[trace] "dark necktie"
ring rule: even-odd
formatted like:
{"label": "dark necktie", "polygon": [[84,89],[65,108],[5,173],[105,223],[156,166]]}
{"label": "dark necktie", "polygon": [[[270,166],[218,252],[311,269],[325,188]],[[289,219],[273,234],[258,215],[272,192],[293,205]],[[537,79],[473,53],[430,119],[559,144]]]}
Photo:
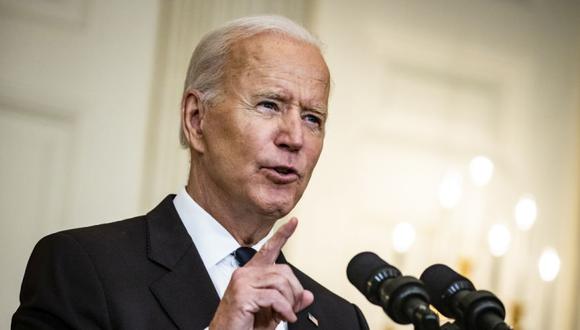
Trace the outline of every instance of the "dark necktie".
{"label": "dark necktie", "polygon": [[257,251],[252,248],[248,247],[241,247],[234,251],[233,254],[235,258],[238,262],[240,266],[241,267],[242,267],[253,257],[256,252]]}

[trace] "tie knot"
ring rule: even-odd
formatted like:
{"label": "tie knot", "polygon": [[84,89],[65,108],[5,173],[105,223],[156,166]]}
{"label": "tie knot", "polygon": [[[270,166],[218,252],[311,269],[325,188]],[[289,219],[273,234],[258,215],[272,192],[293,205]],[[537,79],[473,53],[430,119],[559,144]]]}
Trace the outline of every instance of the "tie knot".
{"label": "tie knot", "polygon": [[233,254],[235,258],[238,262],[240,266],[241,267],[242,267],[254,256],[256,252],[257,251],[252,248],[248,247],[240,247],[233,252]]}

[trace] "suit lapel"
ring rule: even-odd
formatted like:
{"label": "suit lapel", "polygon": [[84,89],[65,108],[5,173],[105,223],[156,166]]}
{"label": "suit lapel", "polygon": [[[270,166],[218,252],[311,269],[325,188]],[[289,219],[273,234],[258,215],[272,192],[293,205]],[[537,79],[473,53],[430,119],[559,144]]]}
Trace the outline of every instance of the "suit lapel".
{"label": "suit lapel", "polygon": [[181,329],[201,329],[208,326],[218,306],[219,298],[211,280],[205,268],[197,250],[176,211],[173,204],[174,195],[169,195],[160,204],[147,215],[148,237],[148,258],[166,268],[168,272],[151,284],[150,288],[162,307],[177,326]]}
{"label": "suit lapel", "polygon": [[[316,326],[315,322],[318,322],[318,315],[321,315],[318,306],[316,302],[316,292],[313,291],[313,289],[305,286],[304,288],[312,291],[315,296],[315,301],[309,306],[297,314],[298,320],[294,323],[288,323],[288,330],[311,330],[320,329],[324,328],[324,325],[317,324]],[[281,252],[275,263],[282,264],[287,264],[293,268],[295,268],[290,264],[289,264]],[[306,282],[302,275],[303,273],[295,271],[295,275],[299,281],[303,286]]]}
{"label": "suit lapel", "polygon": [[[152,283],[150,288],[162,307],[179,329],[202,329],[208,326],[211,321],[219,303],[219,297],[213,284],[204,266],[200,256],[176,211],[173,204],[174,195],[168,195],[157,207],[147,214],[147,240],[148,244],[147,249],[149,259],[167,269],[167,273]],[[324,328],[323,324],[316,325],[311,318],[318,319],[318,315],[322,315],[315,300],[314,303],[299,313],[297,322],[288,325],[290,330],[312,330]],[[305,280],[300,272],[294,272],[299,280],[304,286]],[[284,256],[281,253],[276,262],[288,264]],[[304,287],[312,291],[313,288]]]}
{"label": "suit lapel", "polygon": [[[314,310],[317,310],[316,306],[311,305],[307,308],[299,313],[298,314],[298,320],[294,323],[288,323],[288,330],[312,330],[317,329],[315,330],[323,329],[323,325],[315,325],[315,323],[313,322],[318,322],[317,314]],[[315,321],[309,319],[313,316]]]}

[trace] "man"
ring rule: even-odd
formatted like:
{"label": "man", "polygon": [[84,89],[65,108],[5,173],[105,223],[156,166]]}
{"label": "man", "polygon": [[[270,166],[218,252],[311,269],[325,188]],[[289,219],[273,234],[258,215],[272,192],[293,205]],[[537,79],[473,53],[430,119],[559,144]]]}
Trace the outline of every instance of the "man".
{"label": "man", "polygon": [[[369,329],[357,307],[338,297],[286,262],[280,251],[297,227],[297,219],[292,219],[270,235],[274,223],[293,209],[305,189],[322,149],[330,84],[329,72],[314,38],[305,29],[282,17],[265,16],[239,19],[207,35],[195,49],[187,75],[181,110],[181,141],[191,152],[191,167],[187,187],[175,196],[169,196],[157,207],[145,216],[109,224],[61,232],[46,237],[37,244],[28,265],[21,290],[21,305],[13,317],[12,329],[213,329]],[[259,250],[255,256],[249,246]]]}

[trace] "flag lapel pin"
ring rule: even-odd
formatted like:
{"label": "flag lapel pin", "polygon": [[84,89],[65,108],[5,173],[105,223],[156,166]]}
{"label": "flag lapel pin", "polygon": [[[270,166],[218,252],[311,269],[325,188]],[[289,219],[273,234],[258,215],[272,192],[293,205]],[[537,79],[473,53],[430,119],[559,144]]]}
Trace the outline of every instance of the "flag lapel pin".
{"label": "flag lapel pin", "polygon": [[308,318],[317,328],[319,325],[319,321],[310,313],[308,313]]}

